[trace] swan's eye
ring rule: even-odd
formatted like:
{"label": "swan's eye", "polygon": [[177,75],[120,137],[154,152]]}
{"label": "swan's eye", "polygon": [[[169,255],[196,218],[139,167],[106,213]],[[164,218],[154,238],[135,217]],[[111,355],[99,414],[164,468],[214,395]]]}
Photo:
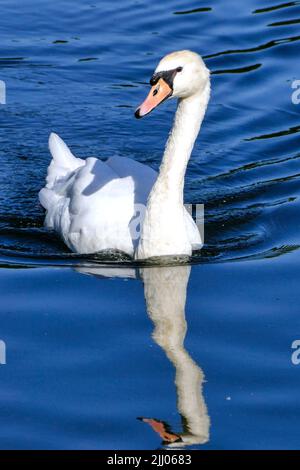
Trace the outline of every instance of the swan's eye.
{"label": "swan's eye", "polygon": [[176,71],[179,72],[181,72],[183,69],[183,67],[177,67]]}

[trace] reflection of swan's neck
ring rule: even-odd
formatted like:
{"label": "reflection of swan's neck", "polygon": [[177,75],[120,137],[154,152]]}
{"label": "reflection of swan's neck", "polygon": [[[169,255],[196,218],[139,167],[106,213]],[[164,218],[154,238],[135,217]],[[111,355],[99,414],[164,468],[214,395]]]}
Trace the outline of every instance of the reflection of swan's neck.
{"label": "reflection of swan's neck", "polygon": [[184,444],[205,443],[209,437],[209,419],[202,392],[202,384],[204,380],[203,372],[193,360],[185,349],[183,344],[187,328],[185,316],[186,293],[190,270],[189,266],[169,268],[152,268],[143,270],[144,290],[148,313],[155,326],[153,338],[164,350],[167,356],[173,364],[176,371],[177,403],[179,412],[183,419],[183,432],[179,434]]}
{"label": "reflection of swan's neck", "polygon": [[155,197],[157,193],[162,191],[167,193],[169,197],[173,197],[183,204],[183,194],[184,178],[188,162],[190,158],[192,150],[205,114],[210,94],[210,84],[208,81],[203,91],[184,99],[179,99],[173,126],[171,133],[167,142],[158,178],[152,190],[150,198]]}

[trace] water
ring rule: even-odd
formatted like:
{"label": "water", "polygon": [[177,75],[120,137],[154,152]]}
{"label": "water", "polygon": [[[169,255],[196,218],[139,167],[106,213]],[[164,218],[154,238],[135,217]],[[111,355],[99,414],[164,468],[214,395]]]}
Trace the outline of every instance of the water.
{"label": "water", "polygon": [[[1,13],[0,78],[7,83],[7,104],[0,106],[1,129],[0,214],[1,314],[0,337],[6,347],[6,365],[0,365],[0,448],[82,449],[154,449],[165,446],[149,422],[142,422],[136,417],[153,418],[169,423],[171,438],[183,437],[175,446],[189,449],[222,448],[300,448],[298,438],[300,369],[291,362],[293,340],[300,339],[299,300],[300,191],[299,180],[299,105],[292,104],[292,82],[298,78],[300,2],[216,0],[149,2],[142,0],[126,0],[118,4],[102,0],[42,2],[2,0]],[[185,194],[186,203],[205,203],[205,247],[185,266],[141,267],[121,258],[99,259],[74,257],[56,237],[43,228],[43,213],[36,194],[43,185],[49,158],[47,141],[50,130],[59,133],[79,157],[124,155],[158,168],[175,107],[170,101],[148,118],[137,122],[132,113],[147,92],[147,83],[160,57],[173,50],[186,48],[200,52],[212,72],[212,95],[208,112],[187,171]]]}

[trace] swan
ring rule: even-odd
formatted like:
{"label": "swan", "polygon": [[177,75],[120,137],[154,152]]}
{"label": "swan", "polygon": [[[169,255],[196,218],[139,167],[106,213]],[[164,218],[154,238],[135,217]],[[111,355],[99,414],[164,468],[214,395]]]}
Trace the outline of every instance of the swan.
{"label": "swan", "polygon": [[48,168],[45,187],[39,192],[40,203],[46,210],[44,226],[57,232],[72,252],[83,254],[91,254],[106,250],[117,250],[125,253],[138,260],[160,256],[185,255],[190,256],[193,249],[201,249],[202,241],[198,228],[183,204],[184,177],[189,159],[202,122],[204,118],[210,95],[210,74],[201,57],[195,52],[185,50],[171,53],[161,59],[150,81],[151,89],[146,99],[135,111],[136,118],[142,118],[167,99],[178,98],[178,103],[172,130],[167,141],[161,165],[158,174],[151,168],[132,159],[114,156],[105,161],[90,157],[86,159],[76,158],[64,142],[58,135],[51,133],[49,140],[49,148],[52,155],[52,160]]}

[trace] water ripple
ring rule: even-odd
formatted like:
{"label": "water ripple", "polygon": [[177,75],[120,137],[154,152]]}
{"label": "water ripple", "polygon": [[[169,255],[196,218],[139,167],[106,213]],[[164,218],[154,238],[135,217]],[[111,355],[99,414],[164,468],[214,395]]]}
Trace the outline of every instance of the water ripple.
{"label": "water ripple", "polygon": [[300,1],[293,1],[291,2],[290,2],[279,4],[273,6],[257,9],[252,12],[255,14],[267,13],[271,12],[285,8],[288,8],[300,5]]}

